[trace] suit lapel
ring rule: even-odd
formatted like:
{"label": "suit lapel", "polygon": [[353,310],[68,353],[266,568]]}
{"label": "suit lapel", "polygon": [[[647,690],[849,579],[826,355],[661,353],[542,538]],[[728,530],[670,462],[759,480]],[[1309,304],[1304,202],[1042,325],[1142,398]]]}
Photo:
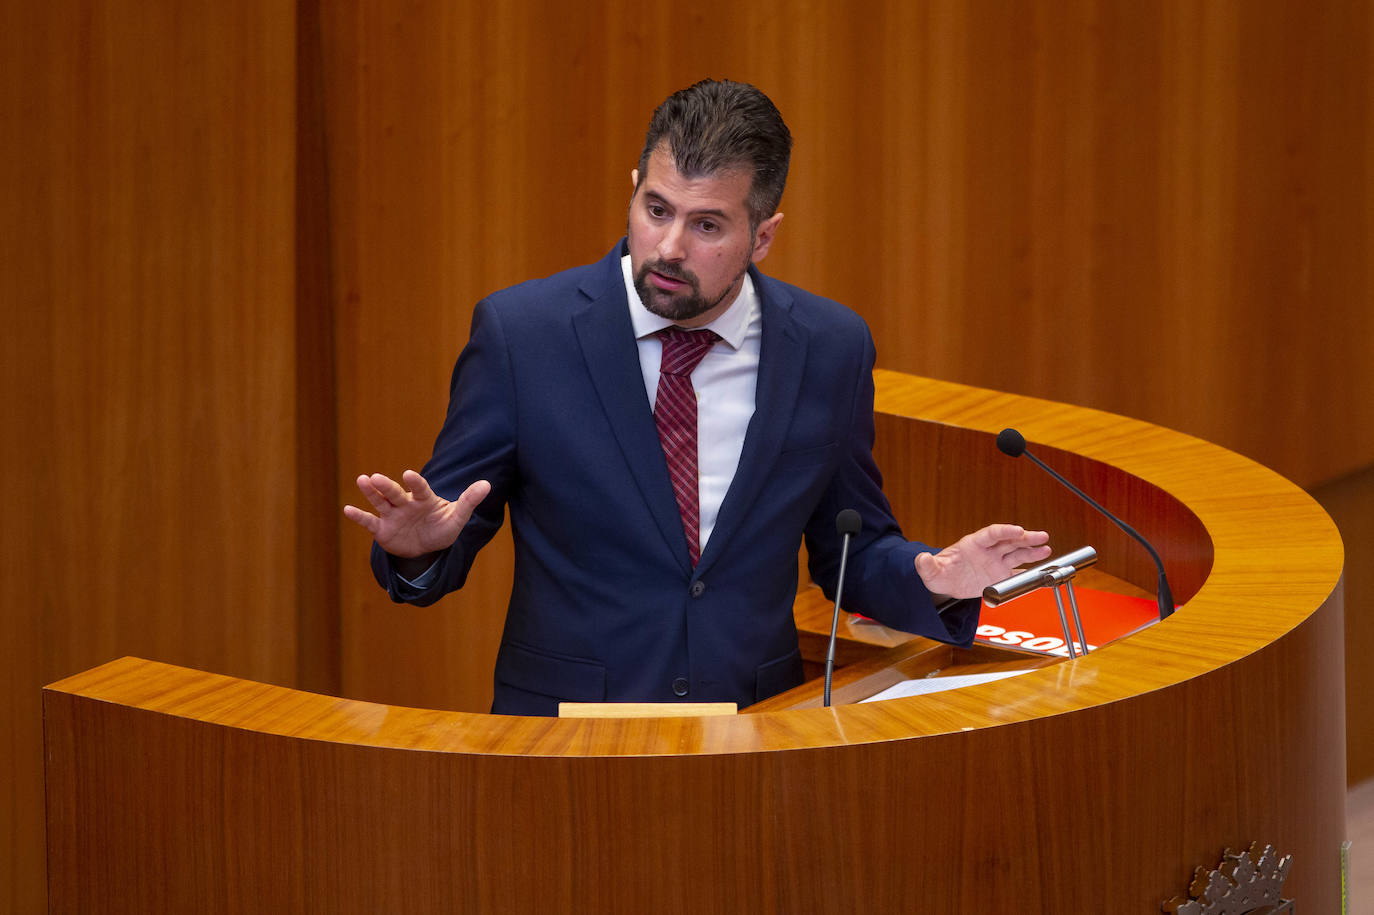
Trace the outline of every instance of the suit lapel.
{"label": "suit lapel", "polygon": [[681,519],[646,393],[628,308],[620,264],[619,245],[604,262],[606,268],[580,289],[591,300],[572,317],[572,323],[589,375],[638,490],[645,501],[668,548],[676,555],[684,571],[691,569]]}
{"label": "suit lapel", "polygon": [[750,510],[755,499],[763,489],[780,452],[793,415],[806,364],[807,338],[791,315],[791,296],[778,284],[770,282],[755,270],[753,274],[762,312],[762,334],[754,413],[748,426],[738,468],[724,499],[718,517],[696,571],[702,575],[724,550]]}

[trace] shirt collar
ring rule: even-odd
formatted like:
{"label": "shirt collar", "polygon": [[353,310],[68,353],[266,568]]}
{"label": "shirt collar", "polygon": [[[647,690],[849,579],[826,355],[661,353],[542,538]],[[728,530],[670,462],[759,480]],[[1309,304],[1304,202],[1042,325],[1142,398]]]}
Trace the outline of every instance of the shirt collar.
{"label": "shirt collar", "polygon": [[[710,329],[732,348],[738,350],[744,343],[753,315],[758,310],[758,299],[751,276],[747,271],[740,291],[727,310],[702,328],[692,329]],[[630,315],[636,339],[647,337],[673,324],[671,320],[650,312],[644,307],[634,286],[630,257],[627,253],[622,257],[621,262]]]}

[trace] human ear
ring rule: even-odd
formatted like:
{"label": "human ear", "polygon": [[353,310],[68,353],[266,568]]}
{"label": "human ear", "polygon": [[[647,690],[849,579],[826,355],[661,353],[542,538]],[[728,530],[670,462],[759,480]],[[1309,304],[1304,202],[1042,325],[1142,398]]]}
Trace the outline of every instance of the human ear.
{"label": "human ear", "polygon": [[784,214],[779,212],[761,223],[756,231],[755,236],[754,248],[751,257],[752,263],[759,263],[767,254]]}

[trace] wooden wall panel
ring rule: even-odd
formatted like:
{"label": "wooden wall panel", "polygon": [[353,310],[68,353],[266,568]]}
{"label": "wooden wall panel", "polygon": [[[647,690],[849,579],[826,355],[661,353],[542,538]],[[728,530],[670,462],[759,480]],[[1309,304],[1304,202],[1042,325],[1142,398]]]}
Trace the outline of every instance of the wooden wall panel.
{"label": "wooden wall panel", "polygon": [[783,233],[768,266],[850,303],[868,317],[880,341],[881,365],[1107,408],[1210,437],[1309,483],[1344,473],[1374,459],[1374,429],[1346,421],[1374,382],[1373,368],[1357,354],[1374,339],[1367,243],[1374,196],[1370,178],[1370,5],[1084,3],[926,4],[905,12],[886,4],[865,16],[847,67],[822,56],[805,70],[827,74],[793,98],[776,93],[799,138]]}
{"label": "wooden wall panel", "polygon": [[276,4],[130,3],[5,4],[0,26],[4,142],[0,143],[0,300],[4,308],[3,433],[10,497],[1,537],[6,675],[0,757],[0,911],[43,911],[43,800],[40,687],[53,679],[124,654],[141,654],[293,685],[296,680],[296,623],[292,607],[296,541],[293,275],[293,10]]}
{"label": "wooden wall panel", "polygon": [[337,427],[334,275],[330,202],[328,133],[320,74],[324,66],[318,6],[309,0],[297,2],[295,88],[295,312],[296,502],[297,513],[294,611],[298,626],[296,645],[298,687],[331,695],[338,693],[341,685],[340,559],[338,523]]}
{"label": "wooden wall panel", "polygon": [[[467,155],[489,118],[512,118],[501,97],[473,93],[477,72],[450,83],[443,78],[445,53],[444,3],[398,7],[380,4],[342,4],[323,7],[320,21],[331,196],[329,200],[338,377],[339,504],[360,499],[352,481],[359,473],[381,471],[397,477],[405,467],[420,469],[444,415],[449,372],[467,331],[468,316],[485,276],[491,288],[508,283],[490,279],[483,264],[505,250],[488,221],[501,190],[513,184],[499,157],[479,161]],[[341,530],[341,676],[344,695],[453,707],[489,704],[491,663],[510,581],[509,562],[495,544],[463,594],[429,610],[393,605],[376,586],[366,564],[370,537],[336,514]],[[452,108],[466,115],[452,120]],[[478,62],[462,56],[465,67]]]}
{"label": "wooden wall panel", "polygon": [[1347,725],[1347,769],[1351,785],[1374,778],[1374,716],[1369,712],[1367,697],[1374,695],[1374,666],[1367,662],[1368,651],[1374,650],[1374,466],[1360,472],[1315,488],[1312,493],[1338,525],[1346,546],[1345,585],[1347,594],[1345,620],[1347,660],[1345,666]]}

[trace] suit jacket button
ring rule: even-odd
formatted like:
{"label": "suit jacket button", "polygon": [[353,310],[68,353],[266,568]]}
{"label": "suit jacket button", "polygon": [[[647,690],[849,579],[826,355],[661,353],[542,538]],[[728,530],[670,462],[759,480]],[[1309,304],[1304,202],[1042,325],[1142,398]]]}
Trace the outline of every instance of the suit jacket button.
{"label": "suit jacket button", "polygon": [[675,695],[679,697],[685,697],[689,691],[689,683],[687,679],[679,677],[673,681],[672,688]]}
{"label": "suit jacket button", "polygon": [[690,589],[690,593],[693,598],[699,598],[704,594],[706,587],[704,581],[698,580],[693,582]]}

